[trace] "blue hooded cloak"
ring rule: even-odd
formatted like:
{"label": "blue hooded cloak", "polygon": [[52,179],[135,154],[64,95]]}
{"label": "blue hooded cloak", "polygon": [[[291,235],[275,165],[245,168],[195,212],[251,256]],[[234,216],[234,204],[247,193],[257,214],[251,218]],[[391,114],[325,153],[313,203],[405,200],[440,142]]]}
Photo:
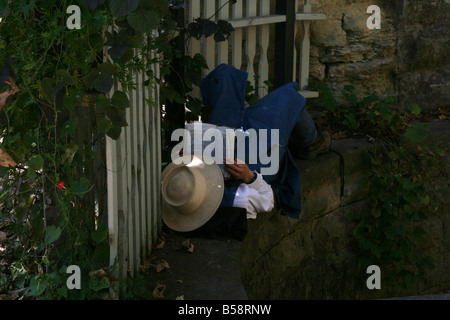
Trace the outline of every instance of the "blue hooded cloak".
{"label": "blue hooded cloak", "polygon": [[[255,129],[257,133],[259,129],[267,129],[267,146],[263,146],[263,152],[279,152],[279,168],[276,174],[270,175],[263,175],[264,180],[272,186],[281,213],[293,218],[298,218],[301,210],[300,177],[298,169],[291,154],[288,149],[289,140],[294,127],[305,107],[306,99],[298,93],[298,84],[294,82],[285,85],[274,90],[250,106],[245,107],[245,89],[248,75],[247,73],[225,64],[221,64],[208,74],[200,83],[200,88],[204,104],[213,108],[210,118],[208,122],[221,126],[228,126],[234,128]],[[241,182],[233,180],[226,181],[225,191],[221,206],[232,206],[236,190]],[[271,150],[270,129],[279,129],[279,148]],[[248,164],[250,170],[261,172],[261,168],[271,165],[261,164],[259,157],[256,164]],[[246,151],[246,159],[248,159],[248,145]]]}

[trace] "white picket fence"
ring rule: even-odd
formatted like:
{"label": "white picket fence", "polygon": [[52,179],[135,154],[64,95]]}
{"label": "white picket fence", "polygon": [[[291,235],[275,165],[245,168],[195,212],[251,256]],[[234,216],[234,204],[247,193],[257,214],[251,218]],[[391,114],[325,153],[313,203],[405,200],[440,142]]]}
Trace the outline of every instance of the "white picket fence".
{"label": "white picket fence", "polygon": [[[159,234],[161,224],[160,211],[161,138],[160,110],[158,99],[159,87],[148,88],[144,83],[147,79],[145,72],[136,72],[132,75],[136,84],[136,89],[128,92],[130,106],[126,111],[126,119],[128,126],[123,128],[119,139],[114,140],[107,137],[106,144],[106,163],[108,192],[107,196],[108,206],[108,224],[110,235],[110,266],[116,268],[115,273],[122,281],[129,275],[134,276],[148,255]],[[152,69],[154,75],[159,78],[159,68],[158,64],[153,64]],[[117,84],[113,90],[122,90]],[[152,104],[147,104],[147,99],[151,100]]]}
{"label": "white picket fence", "polygon": [[[193,22],[195,18],[201,17],[208,18],[214,15],[217,10],[223,6],[216,18],[228,21],[235,29],[229,39],[224,42],[216,43],[212,37],[199,40],[191,39],[189,54],[193,56],[197,53],[204,54],[210,71],[220,64],[225,63],[231,65],[248,73],[248,80],[252,82],[256,74],[258,81],[254,84],[260,97],[268,93],[263,82],[269,80],[270,64],[268,52],[271,45],[270,26],[277,23],[286,22],[286,15],[274,14],[275,1],[269,0],[237,0],[235,4],[231,4],[226,0],[189,0],[189,22]],[[296,21],[295,34],[303,29],[299,45],[299,51],[295,50],[293,65],[295,71],[292,81],[299,82],[300,92],[305,98],[317,97],[319,93],[306,90],[308,84],[310,48],[309,29],[311,21],[326,19],[325,14],[312,13],[310,1],[306,0],[302,7],[302,11],[296,14]],[[297,1],[295,10],[298,12],[299,6]]]}

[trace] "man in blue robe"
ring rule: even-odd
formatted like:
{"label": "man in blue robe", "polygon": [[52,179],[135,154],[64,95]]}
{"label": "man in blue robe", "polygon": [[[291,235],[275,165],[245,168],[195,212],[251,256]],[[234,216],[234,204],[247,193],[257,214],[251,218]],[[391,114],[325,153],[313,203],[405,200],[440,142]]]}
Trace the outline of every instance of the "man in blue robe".
{"label": "man in blue robe", "polygon": [[[250,106],[246,106],[245,99],[245,91],[248,73],[225,64],[221,64],[208,74],[200,83],[200,87],[204,105],[214,108],[207,122],[221,126],[227,126],[232,128],[253,129],[257,131],[264,128],[269,132],[273,129],[278,130],[279,144],[278,150],[273,150],[270,139],[267,140],[266,152],[278,152],[279,168],[275,174],[263,175],[264,180],[271,185],[275,196],[277,206],[283,214],[293,218],[298,218],[301,211],[300,176],[293,155],[297,158],[308,159],[314,159],[317,155],[328,151],[330,146],[330,138],[328,134],[319,130],[305,108],[306,99],[298,93],[298,84],[294,82],[285,85],[274,90]],[[236,191],[243,182],[238,179],[228,179],[225,184],[225,193],[219,210],[207,224],[204,229],[214,229],[222,224],[227,225],[230,230],[235,227],[229,220],[230,214],[221,209],[231,208],[235,199]],[[255,164],[243,165],[244,175],[247,175],[246,170],[260,172],[265,165],[259,161]],[[238,224],[243,224],[242,209]]]}

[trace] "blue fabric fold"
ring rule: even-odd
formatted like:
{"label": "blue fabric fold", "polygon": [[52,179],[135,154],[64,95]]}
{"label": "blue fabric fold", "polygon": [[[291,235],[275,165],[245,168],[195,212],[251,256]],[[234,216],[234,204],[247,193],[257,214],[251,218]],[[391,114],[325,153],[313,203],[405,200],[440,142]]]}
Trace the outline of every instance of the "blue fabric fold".
{"label": "blue fabric fold", "polygon": [[[208,74],[200,83],[200,87],[204,104],[214,108],[208,122],[221,126],[227,126],[235,128],[255,129],[257,133],[259,129],[267,129],[267,144],[262,152],[279,152],[279,169],[274,175],[263,175],[264,180],[271,185],[282,213],[293,218],[298,218],[301,210],[300,175],[293,158],[288,149],[289,139],[295,125],[305,107],[306,99],[298,93],[298,84],[294,82],[285,85],[274,90],[250,106],[245,107],[245,88],[248,75],[247,73],[225,64],[221,64]],[[221,206],[232,206],[235,192],[239,184],[235,182],[225,182],[225,194]],[[279,134],[279,148],[270,150],[272,145],[270,137],[270,129],[277,129]],[[258,163],[248,165],[250,169],[260,172],[262,168],[272,164],[262,164],[258,156]],[[246,159],[249,159],[249,152],[247,147]],[[260,147],[258,142],[258,153]]]}
{"label": "blue fabric fold", "polygon": [[213,109],[208,122],[214,124],[235,128],[239,128],[243,126],[243,122],[245,105],[245,91],[248,74],[242,71],[225,64],[220,64],[205,77],[201,81],[200,86],[203,102],[205,106],[213,107]]}

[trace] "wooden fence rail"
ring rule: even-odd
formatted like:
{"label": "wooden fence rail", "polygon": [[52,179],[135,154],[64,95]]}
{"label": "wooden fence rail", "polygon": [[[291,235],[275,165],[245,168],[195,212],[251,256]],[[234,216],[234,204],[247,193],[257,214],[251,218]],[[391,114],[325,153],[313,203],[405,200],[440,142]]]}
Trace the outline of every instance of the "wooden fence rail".
{"label": "wooden fence rail", "polygon": [[[216,43],[212,37],[200,40],[192,39],[190,43],[189,54],[194,55],[199,52],[204,55],[210,71],[220,64],[225,63],[229,64],[248,73],[248,80],[253,82],[259,96],[261,97],[268,93],[265,83],[270,77],[270,70],[273,65],[268,51],[273,51],[273,38],[280,35],[271,33],[271,26],[282,23],[286,23],[289,17],[286,13],[282,14],[276,14],[276,1],[270,0],[238,0],[232,5],[226,0],[190,0],[188,18],[191,23],[196,17],[210,18],[220,8],[216,18],[228,21],[235,29],[229,39],[223,42]],[[285,10],[295,10],[292,34],[293,42],[299,30],[303,30],[300,40],[298,54],[294,44],[294,54],[289,66],[293,69],[292,81],[299,82],[300,92],[305,98],[317,97],[319,93],[307,90],[309,74],[309,56],[310,52],[309,39],[309,27],[311,21],[325,19],[325,14],[311,13],[311,5],[309,0],[305,1],[302,7],[303,11],[298,13],[298,1],[285,1],[290,3]]]}

